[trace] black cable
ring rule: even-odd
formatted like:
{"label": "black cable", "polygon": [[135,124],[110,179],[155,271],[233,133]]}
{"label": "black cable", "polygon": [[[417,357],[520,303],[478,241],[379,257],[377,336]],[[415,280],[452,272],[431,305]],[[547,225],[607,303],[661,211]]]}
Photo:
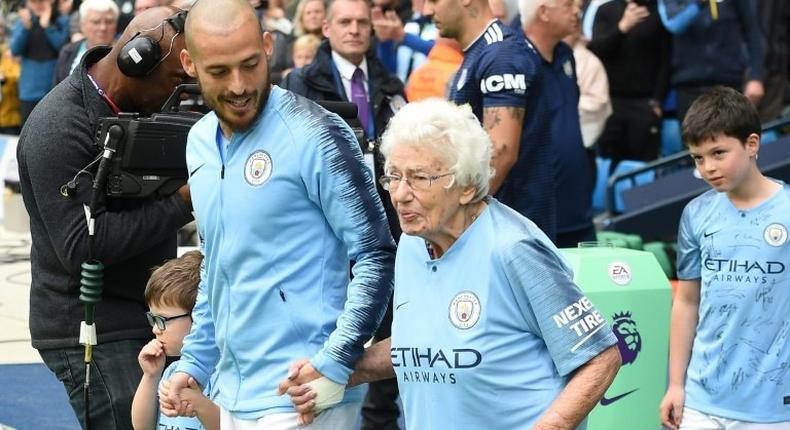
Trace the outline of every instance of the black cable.
{"label": "black cable", "polygon": [[[101,300],[104,265],[97,259],[95,247],[95,219],[101,199],[104,195],[110,162],[115,153],[118,143],[125,133],[120,125],[111,125],[108,130],[92,186],[92,193],[88,207],[88,258],[81,266],[80,300],[85,306],[85,320],[81,326],[80,342],[84,344],[85,380],[83,387],[84,421],[86,430],[90,430],[92,426],[90,420],[90,375],[92,367],[92,356],[93,346],[96,342],[96,333],[94,323],[94,307]],[[82,329],[85,328],[85,338],[83,339]]]}

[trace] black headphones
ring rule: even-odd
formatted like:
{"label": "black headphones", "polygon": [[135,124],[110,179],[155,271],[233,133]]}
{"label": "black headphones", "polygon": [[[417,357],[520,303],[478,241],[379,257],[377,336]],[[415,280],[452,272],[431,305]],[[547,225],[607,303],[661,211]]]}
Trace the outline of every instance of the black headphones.
{"label": "black headphones", "polygon": [[[175,38],[180,34],[183,34],[187,11],[181,10],[170,17],[165,19],[156,27],[138,32],[122,47],[117,59],[117,66],[124,75],[131,77],[143,77],[149,74],[171,54]],[[164,27],[165,23],[170,24],[176,32],[170,42],[170,50],[163,57],[159,44],[164,36]],[[142,35],[142,33],[150,32],[161,28],[161,34],[158,40],[151,37]]]}

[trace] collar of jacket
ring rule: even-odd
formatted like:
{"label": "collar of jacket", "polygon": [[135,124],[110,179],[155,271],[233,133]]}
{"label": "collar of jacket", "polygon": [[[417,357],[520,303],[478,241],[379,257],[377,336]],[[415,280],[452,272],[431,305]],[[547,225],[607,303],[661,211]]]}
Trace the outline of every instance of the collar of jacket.
{"label": "collar of jacket", "polygon": [[79,73],[73,73],[68,77],[70,85],[82,93],[83,103],[91,124],[98,128],[98,121],[100,118],[116,116],[114,112],[110,108],[101,97],[96,89],[88,77],[88,68],[106,56],[112,49],[107,46],[98,46],[87,51],[81,60],[79,67]]}

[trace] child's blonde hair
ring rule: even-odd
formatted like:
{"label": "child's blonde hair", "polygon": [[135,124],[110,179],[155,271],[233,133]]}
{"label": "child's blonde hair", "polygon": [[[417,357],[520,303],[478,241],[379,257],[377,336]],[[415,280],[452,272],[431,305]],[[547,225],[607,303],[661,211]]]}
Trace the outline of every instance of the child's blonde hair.
{"label": "child's blonde hair", "polygon": [[312,34],[305,34],[299,37],[294,41],[293,48],[294,53],[299,49],[311,49],[315,53],[318,49],[321,43],[321,39],[316,36]]}

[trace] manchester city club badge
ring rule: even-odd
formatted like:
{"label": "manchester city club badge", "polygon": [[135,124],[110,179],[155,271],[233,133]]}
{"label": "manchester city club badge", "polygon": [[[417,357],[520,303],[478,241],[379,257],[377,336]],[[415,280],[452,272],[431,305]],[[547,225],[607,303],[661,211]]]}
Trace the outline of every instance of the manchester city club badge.
{"label": "manchester city club badge", "polygon": [[572,76],[573,78],[573,67],[570,61],[570,59],[563,64],[563,70],[567,77],[571,78]]}
{"label": "manchester city club badge", "polygon": [[788,237],[788,233],[787,228],[783,225],[779,223],[774,223],[769,225],[768,225],[764,231],[764,240],[770,245],[776,247],[783,246],[786,242]]}
{"label": "manchester city club badge", "polygon": [[463,69],[459,78],[456,85],[456,90],[460,91],[463,87],[465,83],[467,76],[467,68]]}
{"label": "manchester city club badge", "polygon": [[471,291],[463,291],[456,295],[451,302],[449,309],[449,319],[454,326],[460,329],[468,329],[474,326],[478,321],[480,317],[481,307],[478,297]]}
{"label": "manchester city club badge", "polygon": [[259,150],[252,153],[248,158],[245,164],[244,171],[245,180],[252,186],[261,186],[271,177],[272,171],[272,160],[270,156],[267,152]]}

